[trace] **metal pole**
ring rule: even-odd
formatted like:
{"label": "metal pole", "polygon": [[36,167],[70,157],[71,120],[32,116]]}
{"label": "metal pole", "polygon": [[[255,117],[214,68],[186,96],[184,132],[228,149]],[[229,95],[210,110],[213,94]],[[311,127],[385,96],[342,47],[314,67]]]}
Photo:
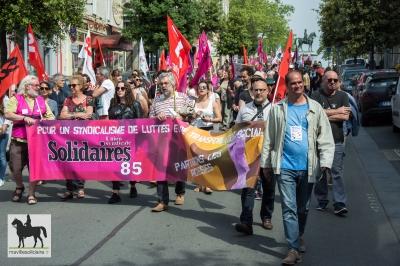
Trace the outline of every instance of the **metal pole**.
{"label": "metal pole", "polygon": [[24,34],[24,59],[26,67],[28,70],[29,73],[28,62],[28,41],[27,34]]}

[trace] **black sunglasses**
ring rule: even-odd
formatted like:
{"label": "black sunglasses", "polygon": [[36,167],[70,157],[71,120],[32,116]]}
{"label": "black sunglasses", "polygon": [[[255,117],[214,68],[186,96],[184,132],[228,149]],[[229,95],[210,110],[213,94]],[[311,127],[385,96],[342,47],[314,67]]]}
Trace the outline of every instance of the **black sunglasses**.
{"label": "black sunglasses", "polygon": [[335,84],[336,83],[338,82],[338,79],[336,79],[331,78],[327,79],[327,80],[330,84],[333,80]]}
{"label": "black sunglasses", "polygon": [[134,84],[135,82],[134,81],[130,81],[129,84]]}
{"label": "black sunglasses", "polygon": [[74,90],[76,86],[81,84],[69,84],[69,86],[68,84],[69,88],[74,88]]}
{"label": "black sunglasses", "polygon": [[118,91],[122,90],[120,91],[124,91],[127,89],[124,87],[116,87],[117,92]]}
{"label": "black sunglasses", "polygon": [[51,88],[47,87],[40,87],[40,90],[51,90]]}

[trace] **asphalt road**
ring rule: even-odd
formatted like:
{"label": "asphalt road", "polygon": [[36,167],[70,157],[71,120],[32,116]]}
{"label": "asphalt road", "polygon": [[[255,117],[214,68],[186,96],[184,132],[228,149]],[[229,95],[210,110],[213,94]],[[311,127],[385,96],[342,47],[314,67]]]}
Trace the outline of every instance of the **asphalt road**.
{"label": "asphalt road", "polygon": [[[248,236],[236,232],[233,226],[238,222],[241,209],[240,202],[240,191],[216,191],[211,195],[193,192],[195,184],[187,184],[187,191],[184,206],[175,206],[170,202],[170,210],[160,213],[151,213],[150,209],[156,205],[155,188],[143,182],[137,185],[139,197],[135,199],[129,199],[126,184],[121,191],[122,203],[111,205],[106,203],[111,193],[111,184],[107,182],[87,182],[85,191],[87,196],[80,200],[76,198],[67,202],[59,202],[59,196],[65,191],[64,182],[51,182],[38,188],[36,195],[39,201],[36,206],[27,206],[26,201],[26,191],[21,203],[11,203],[12,192],[15,186],[10,177],[6,176],[6,185],[0,188],[0,240],[0,265],[188,265],[280,265],[281,260],[285,258],[288,248],[284,235],[278,189],[273,219],[274,229],[268,232],[262,228],[259,216],[260,201],[256,201],[254,219],[254,235]],[[380,146],[386,149],[400,148],[400,141],[391,143],[382,136],[389,125],[372,126],[362,130],[357,138],[347,138],[344,174],[347,190],[349,214],[342,216],[333,215],[333,208],[331,203],[326,211],[320,212],[315,210],[317,203],[314,197],[311,204],[308,222],[304,238],[307,250],[302,256],[303,260],[299,265],[400,265],[400,246],[399,242],[400,222],[398,201],[400,178],[383,152],[379,153]],[[34,258],[7,258],[7,214],[52,214],[52,257],[44,259]],[[33,238],[25,238],[26,246],[33,243]],[[170,187],[171,200],[174,199],[174,189]]]}

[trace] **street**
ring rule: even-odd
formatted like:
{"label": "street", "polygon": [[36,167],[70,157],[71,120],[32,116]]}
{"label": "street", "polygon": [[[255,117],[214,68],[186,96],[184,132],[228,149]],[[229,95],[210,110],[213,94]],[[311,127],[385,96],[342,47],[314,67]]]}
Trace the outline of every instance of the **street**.
{"label": "street", "polygon": [[[186,187],[185,202],[184,206],[173,206],[175,197],[174,190],[170,185],[170,210],[159,213],[151,213],[150,209],[156,205],[156,189],[144,181],[137,185],[139,197],[131,200],[126,183],[120,192],[122,202],[111,205],[106,203],[111,195],[111,182],[87,182],[85,190],[86,196],[83,200],[75,198],[67,202],[60,202],[59,197],[65,190],[64,182],[52,181],[37,189],[38,204],[33,206],[26,205],[26,190],[20,203],[10,202],[15,185],[7,174],[5,186],[0,188],[1,213],[0,218],[0,255],[1,265],[222,265],[279,265],[287,255],[288,247],[284,234],[279,193],[277,188],[275,210],[272,220],[274,227],[272,231],[263,230],[259,216],[261,201],[256,201],[254,216],[253,235],[249,236],[235,232],[234,224],[238,223],[241,209],[240,200],[240,191],[214,191],[212,195],[192,192],[196,184],[188,183]],[[343,216],[334,215],[331,202],[326,211],[321,212],[316,210],[317,202],[313,196],[304,238],[307,251],[302,254],[303,261],[297,265],[400,265],[400,214],[398,204],[398,197],[400,190],[400,157],[396,158],[389,150],[400,149],[400,134],[392,133],[390,123],[378,121],[367,128],[361,128],[357,137],[347,139],[344,173],[348,199],[347,206],[349,213]],[[7,214],[52,214],[52,258],[7,258]],[[25,244],[33,246],[33,238],[25,238]]]}

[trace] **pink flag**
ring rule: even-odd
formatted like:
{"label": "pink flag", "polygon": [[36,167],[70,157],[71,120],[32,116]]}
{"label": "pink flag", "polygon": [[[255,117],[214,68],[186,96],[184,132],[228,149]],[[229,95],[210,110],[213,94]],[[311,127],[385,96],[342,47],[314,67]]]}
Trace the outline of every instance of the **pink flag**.
{"label": "pink flag", "polygon": [[234,64],[233,60],[233,56],[231,56],[231,71],[233,75],[233,76],[232,80],[235,76],[236,78],[236,73]]}
{"label": "pink flag", "polygon": [[193,79],[190,84],[190,86],[194,86],[197,85],[202,75],[206,73],[209,68],[211,68],[210,57],[210,50],[208,44],[207,38],[205,32],[203,31],[200,39],[198,53],[201,56],[198,62],[198,69]]}
{"label": "pink flag", "polygon": [[258,52],[258,56],[260,61],[263,62],[263,58],[262,43],[262,39],[261,37],[259,41]]}
{"label": "pink flag", "polygon": [[190,54],[190,51],[187,55],[188,63],[188,67],[187,71],[190,75],[192,73],[194,69]]}
{"label": "pink flag", "polygon": [[268,57],[266,52],[264,52],[263,55],[263,62],[268,62]]}

